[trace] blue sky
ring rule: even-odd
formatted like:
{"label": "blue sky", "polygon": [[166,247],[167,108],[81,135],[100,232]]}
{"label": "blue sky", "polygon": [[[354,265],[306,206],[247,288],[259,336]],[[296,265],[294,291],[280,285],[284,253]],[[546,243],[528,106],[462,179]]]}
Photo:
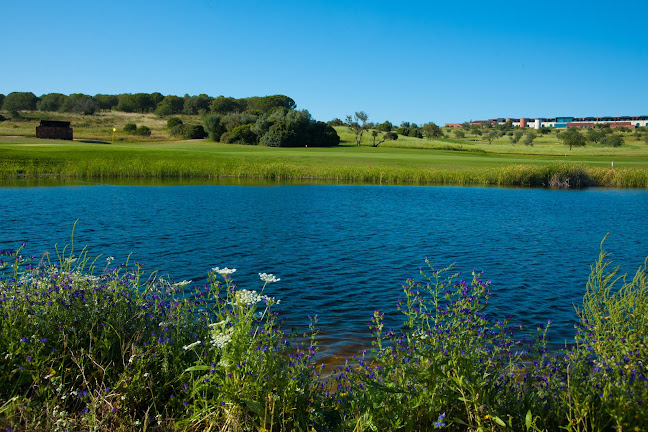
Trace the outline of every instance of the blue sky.
{"label": "blue sky", "polygon": [[308,109],[316,119],[325,121],[364,109],[372,121],[447,123],[496,117],[550,117],[558,115],[648,115],[648,1],[629,1],[616,4],[592,1],[496,2],[455,2],[317,1],[116,1],[109,2],[61,1],[7,2],[2,6],[0,92],[31,91],[38,95],[50,92],[100,94],[151,92],[180,95],[201,93],[239,97],[284,94],[293,98],[300,109]]}

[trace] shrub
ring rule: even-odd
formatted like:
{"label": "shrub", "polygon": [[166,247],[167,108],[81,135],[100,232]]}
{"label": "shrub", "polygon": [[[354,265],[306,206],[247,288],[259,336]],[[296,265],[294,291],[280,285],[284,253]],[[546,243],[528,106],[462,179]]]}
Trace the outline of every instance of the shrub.
{"label": "shrub", "polygon": [[398,138],[398,134],[393,132],[387,132],[384,137],[385,140],[397,140]]}
{"label": "shrub", "polygon": [[135,132],[136,135],[144,137],[147,137],[151,135],[151,130],[149,127],[145,126],[138,126]]}
{"label": "shrub", "polygon": [[463,139],[465,136],[465,132],[463,130],[456,129],[453,133],[457,139]]}
{"label": "shrub", "polygon": [[188,139],[204,139],[207,135],[202,125],[184,125],[181,135],[182,133],[183,138]]}
{"label": "shrub", "polygon": [[206,117],[203,121],[203,126],[209,137],[213,141],[218,142],[223,134],[226,130],[225,125],[223,124],[221,116],[217,114],[213,114]]}
{"label": "shrub", "polygon": [[176,126],[184,124],[183,123],[183,122],[180,118],[176,117],[172,117],[167,120],[167,128],[171,129]]}
{"label": "shrub", "polygon": [[251,124],[245,124],[236,127],[228,133],[221,138],[221,142],[228,143],[235,143],[252,145],[257,144],[257,135],[250,130],[253,125]]}
{"label": "shrub", "polygon": [[136,132],[137,128],[137,125],[132,123],[128,123],[124,125],[123,130],[123,131],[128,133],[132,133]]}
{"label": "shrub", "polygon": [[614,133],[606,135],[604,137],[600,139],[600,142],[602,146],[619,147],[624,144],[624,140],[622,136]]}

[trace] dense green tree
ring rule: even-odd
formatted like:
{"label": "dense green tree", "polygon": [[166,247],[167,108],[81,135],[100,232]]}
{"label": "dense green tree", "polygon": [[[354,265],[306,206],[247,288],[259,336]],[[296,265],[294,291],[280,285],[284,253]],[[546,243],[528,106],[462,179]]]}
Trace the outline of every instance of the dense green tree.
{"label": "dense green tree", "polygon": [[429,138],[439,138],[443,137],[443,132],[441,128],[433,122],[430,122],[423,125],[423,133]]}
{"label": "dense green tree", "polygon": [[396,133],[399,135],[405,136],[409,136],[410,130],[408,127],[400,127],[396,129]]}
{"label": "dense green tree", "polygon": [[596,128],[592,128],[588,130],[586,134],[587,140],[592,142],[597,143],[606,135],[602,133],[600,129]]}
{"label": "dense green tree", "polygon": [[375,129],[371,131],[371,134],[373,139],[372,146],[373,147],[378,147],[378,145],[385,141],[384,137],[383,135],[383,139],[377,142],[375,141],[378,139],[379,139],[381,132]]}
{"label": "dense green tree", "polygon": [[170,95],[165,97],[157,106],[155,110],[155,114],[159,116],[165,116],[178,114],[182,113],[184,106],[185,100],[177,96]]}
{"label": "dense green tree", "polygon": [[323,122],[319,122],[313,121],[308,111],[287,110],[283,109],[274,112],[266,118],[260,118],[254,128],[265,129],[259,126],[262,121],[265,125],[266,120],[273,123],[260,138],[259,143],[266,146],[281,147],[311,146],[315,147],[330,146],[339,145],[339,137],[334,128]]}
{"label": "dense green tree", "polygon": [[209,112],[211,103],[215,99],[205,94],[201,94],[197,96],[190,96],[186,93],[183,99],[184,99],[184,104],[182,112],[188,115],[197,115],[197,114]]}
{"label": "dense green tree", "polygon": [[385,140],[392,140],[394,141],[398,139],[398,134],[393,132],[387,132],[385,135]]}
{"label": "dense green tree", "polygon": [[492,141],[500,137],[500,131],[496,130],[492,130],[486,134],[486,139],[490,145],[492,142]]}
{"label": "dense green tree", "polygon": [[270,95],[272,96],[246,98],[247,105],[249,109],[255,109],[265,113],[270,113],[275,108],[282,108],[290,110],[295,110],[296,104],[292,98],[284,95]]}
{"label": "dense green tree", "polygon": [[165,96],[158,92],[153,92],[155,93],[151,93],[151,97],[153,104],[153,111],[156,109],[158,104],[163,100]]}
{"label": "dense green tree", "polygon": [[343,126],[344,124],[344,122],[338,118],[335,118],[326,123],[329,125],[332,126]]}
{"label": "dense green tree", "polygon": [[409,137],[418,138],[423,138],[423,136],[419,128],[411,128],[409,131],[408,135]]}
{"label": "dense green tree", "polygon": [[202,125],[183,125],[181,134],[184,139],[204,139],[207,135]]}
{"label": "dense green tree", "polygon": [[98,104],[100,110],[111,110],[119,104],[119,99],[117,95],[98,94],[93,97]]}
{"label": "dense green tree", "polygon": [[82,94],[72,94],[65,99],[63,104],[60,109],[61,111],[65,112],[82,114],[87,115],[91,115],[100,109],[99,104],[95,101],[93,97],[88,95]]}
{"label": "dense green tree", "polygon": [[456,138],[458,139],[462,139],[465,137],[465,133],[463,130],[459,129],[455,129],[453,132]]}
{"label": "dense green tree", "polygon": [[220,96],[212,100],[210,107],[211,112],[219,114],[225,114],[233,112],[244,112],[247,108],[247,104],[245,100],[236,99],[229,97]]}
{"label": "dense green tree", "polygon": [[356,145],[358,146],[361,145],[361,140],[364,133],[368,128],[367,124],[368,116],[364,111],[358,111],[360,112],[355,112],[354,116],[347,115],[346,122],[347,126],[351,129],[355,136]]}
{"label": "dense green tree", "polygon": [[258,137],[255,133],[251,131],[253,124],[244,124],[236,127],[232,130],[225,133],[221,136],[221,142],[226,143],[233,143],[253,145],[257,144]]}
{"label": "dense green tree", "polygon": [[399,128],[411,129],[410,128],[412,127],[410,122],[404,121],[400,124]]}
{"label": "dense green tree", "polygon": [[123,130],[125,132],[130,133],[134,133],[137,129],[137,125],[133,123],[128,123],[124,125]]}
{"label": "dense green tree", "polygon": [[614,133],[605,136],[601,138],[601,142],[600,140],[602,146],[611,147],[619,147],[623,145],[624,144],[624,140],[622,135]]}
{"label": "dense green tree", "polygon": [[533,142],[537,136],[535,132],[534,131],[530,131],[524,136],[523,143],[528,146],[533,146]]}
{"label": "dense green tree", "polygon": [[393,128],[393,124],[391,122],[387,121],[384,122],[379,124],[375,127],[378,131],[385,132],[391,132]]}
{"label": "dense green tree", "polygon": [[586,145],[586,137],[576,128],[570,128],[560,134],[560,138],[563,142],[563,144],[568,145],[570,150],[574,147],[580,147]]}
{"label": "dense green tree", "polygon": [[128,112],[147,113],[152,112],[156,109],[157,105],[155,102],[155,98],[150,94],[144,93],[138,93],[136,94],[124,94],[118,95],[118,103],[115,108],[116,111]]}
{"label": "dense green tree", "polygon": [[205,117],[203,124],[204,128],[208,135],[211,140],[216,142],[220,141],[220,138],[226,130],[225,126],[220,115],[216,114],[212,114]]}
{"label": "dense green tree", "polygon": [[11,117],[19,117],[19,111],[31,111],[36,110],[36,106],[38,99],[32,92],[12,92],[5,97],[2,105],[3,109],[10,113]]}
{"label": "dense green tree", "polygon": [[511,144],[515,144],[519,142],[523,135],[524,135],[522,131],[518,130],[514,132],[512,136],[509,137]]}
{"label": "dense green tree", "polygon": [[41,95],[36,105],[37,109],[44,112],[55,112],[60,110],[63,106],[68,96],[60,93],[48,93],[50,94]]}
{"label": "dense green tree", "polygon": [[471,126],[469,122],[464,122],[462,123],[461,124],[461,128],[465,131],[467,132],[468,131],[471,129]]}

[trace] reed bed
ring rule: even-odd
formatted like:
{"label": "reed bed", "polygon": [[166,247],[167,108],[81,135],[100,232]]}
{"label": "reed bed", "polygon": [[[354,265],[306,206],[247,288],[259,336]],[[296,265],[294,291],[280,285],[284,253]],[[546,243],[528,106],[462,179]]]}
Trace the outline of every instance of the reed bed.
{"label": "reed bed", "polygon": [[636,168],[611,169],[568,163],[554,163],[546,165],[517,164],[486,168],[460,169],[333,165],[329,166],[306,166],[278,161],[262,161],[239,159],[177,160],[131,157],[127,160],[97,158],[55,162],[28,160],[23,163],[9,162],[0,162],[0,178],[7,180],[20,178],[25,179],[53,178],[92,181],[159,179],[189,179],[216,180],[225,178],[258,179],[278,182],[292,180],[318,180],[336,183],[362,183],[396,185],[469,185],[535,187],[576,188],[589,187],[648,188],[648,170]]}

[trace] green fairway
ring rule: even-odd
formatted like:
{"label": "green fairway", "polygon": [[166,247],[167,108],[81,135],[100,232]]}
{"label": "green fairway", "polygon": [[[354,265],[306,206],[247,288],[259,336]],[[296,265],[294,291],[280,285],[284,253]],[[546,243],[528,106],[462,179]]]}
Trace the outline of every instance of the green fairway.
{"label": "green fairway", "polygon": [[[340,146],[328,148],[281,148],[218,143],[206,140],[174,140],[169,138],[163,120],[151,115],[124,115],[106,114],[102,117],[81,117],[75,127],[75,141],[43,140],[28,136],[12,136],[12,131],[27,134],[36,123],[36,119],[20,123],[0,122],[0,177],[5,180],[28,179],[68,179],[131,182],[142,180],[195,179],[214,181],[225,178],[262,179],[273,181],[302,180],[318,180],[328,182],[363,182],[393,184],[429,184],[537,186],[561,185],[568,186],[598,185],[621,187],[648,187],[648,146],[628,133],[623,146],[606,148],[594,144],[570,150],[552,133],[535,139],[534,146],[510,143],[506,136],[489,143],[477,136],[468,135],[462,140],[446,138],[437,139],[415,138],[401,136],[395,141],[382,142],[378,147],[372,147],[370,134],[365,134],[361,146],[355,146],[353,134],[345,127],[335,128],[342,139]],[[123,123],[133,118],[150,125],[153,132],[151,138],[141,138],[137,141],[119,130],[113,143],[111,124]]]}

